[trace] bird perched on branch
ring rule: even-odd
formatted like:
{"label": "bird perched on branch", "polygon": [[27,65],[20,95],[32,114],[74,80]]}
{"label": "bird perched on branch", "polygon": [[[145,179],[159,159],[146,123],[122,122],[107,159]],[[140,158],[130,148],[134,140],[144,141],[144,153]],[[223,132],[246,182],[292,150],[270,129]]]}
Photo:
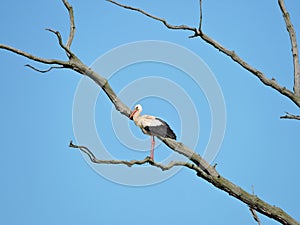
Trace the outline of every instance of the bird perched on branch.
{"label": "bird perched on branch", "polygon": [[129,118],[133,120],[136,126],[140,127],[143,133],[151,136],[151,144],[150,157],[153,161],[154,160],[154,156],[155,140],[154,136],[159,136],[176,140],[176,136],[175,134],[167,123],[161,119],[154,116],[148,115],[139,115],[142,111],[142,105],[138,104],[131,113],[129,117]]}

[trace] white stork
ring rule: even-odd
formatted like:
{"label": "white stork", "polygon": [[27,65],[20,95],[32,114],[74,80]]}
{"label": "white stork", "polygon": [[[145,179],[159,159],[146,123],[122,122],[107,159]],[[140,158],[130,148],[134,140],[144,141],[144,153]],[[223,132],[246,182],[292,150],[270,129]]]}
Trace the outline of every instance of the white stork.
{"label": "white stork", "polygon": [[154,153],[155,141],[154,136],[159,136],[174,139],[176,140],[176,136],[175,134],[166,122],[156,117],[149,115],[143,115],[141,116],[140,114],[142,110],[142,106],[139,104],[137,105],[136,105],[134,109],[128,118],[133,119],[133,120],[136,126],[140,127],[143,133],[151,136],[151,144],[150,157],[153,161],[154,159]]}

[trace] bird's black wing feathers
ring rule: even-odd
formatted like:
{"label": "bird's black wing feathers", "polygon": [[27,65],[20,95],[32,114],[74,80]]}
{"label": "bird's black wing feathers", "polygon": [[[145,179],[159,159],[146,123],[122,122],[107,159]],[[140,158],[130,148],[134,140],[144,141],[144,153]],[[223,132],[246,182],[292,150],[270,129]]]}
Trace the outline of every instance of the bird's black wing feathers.
{"label": "bird's black wing feathers", "polygon": [[162,125],[152,126],[147,126],[143,128],[152,135],[157,136],[165,137],[169,138],[174,139],[176,140],[176,136],[172,129],[170,127],[166,122],[159,118],[155,118],[158,120],[162,123]]}

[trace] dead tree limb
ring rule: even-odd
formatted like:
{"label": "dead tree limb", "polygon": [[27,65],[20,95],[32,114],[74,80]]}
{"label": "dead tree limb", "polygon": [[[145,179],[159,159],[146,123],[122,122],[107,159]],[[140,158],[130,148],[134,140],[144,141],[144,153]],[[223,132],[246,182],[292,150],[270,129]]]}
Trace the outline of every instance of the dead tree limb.
{"label": "dead tree limb", "polygon": [[[256,212],[253,208],[249,207],[249,209],[251,213],[253,218],[258,224],[258,225],[262,225],[262,224]],[[252,195],[254,195],[254,187],[252,184]]]}
{"label": "dead tree limb", "polygon": [[199,37],[207,43],[226,55],[230,57],[233,61],[237,63],[245,69],[255,76],[265,85],[270,87],[287,97],[291,100],[300,108],[300,96],[285,87],[278,84],[274,78],[270,79],[262,72],[255,68],[249,64],[239,56],[235,51],[227,49],[218,42],[209,36],[204,33],[201,28],[202,26],[202,1],[200,1],[200,17],[199,28],[191,27],[184,25],[173,25],[169,23],[164,19],[160,17],[155,16],[141,9],[119,3],[113,0],[106,0],[120,7],[134,11],[138,12],[152,19],[162,22],[168,29],[181,30],[185,30],[192,31],[194,34],[188,37],[192,38]]}
{"label": "dead tree limb", "polygon": [[53,69],[62,69],[66,67],[62,66],[52,66],[45,70],[42,70],[35,67],[29,64],[24,65],[36,71],[41,73],[45,73],[49,72]]}
{"label": "dead tree limb", "polygon": [[[261,199],[249,193],[220,175],[214,168],[199,155],[184,145],[183,143],[177,142],[171,139],[159,137],[169,148],[187,157],[191,162],[186,163],[180,162],[174,162],[168,165],[161,165],[148,159],[128,161],[110,161],[97,159],[87,147],[83,146],[78,146],[71,143],[69,147],[78,148],[89,156],[91,161],[97,163],[122,164],[129,165],[149,163],[151,165],[158,167],[163,170],[171,168],[175,166],[184,166],[195,171],[198,176],[220,189],[240,200],[251,208],[269,217],[274,219],[283,224],[298,225],[300,224],[298,222],[280,208],[273,206],[265,202]],[[55,34],[58,39],[60,47],[66,52],[69,60],[65,61],[56,59],[49,59],[38,57],[18,49],[6,45],[0,44],[0,48],[22,56],[30,60],[49,65],[53,65],[62,68],[70,69],[91,79],[102,88],[115,107],[117,111],[126,116],[129,117],[130,113],[130,109],[118,98],[106,79],[94,71],[86,65],[71,51],[70,47],[74,36],[75,30],[73,10],[67,0],[62,0],[69,13],[70,25],[70,32],[67,43],[63,44],[62,38],[59,32],[49,29],[48,30]],[[184,25],[178,26],[174,26],[169,24],[164,20],[153,16],[141,10],[136,10],[142,13],[165,24],[169,29],[189,30],[194,32],[201,37],[209,38],[200,33],[198,29],[189,27]],[[232,57],[237,59],[237,61],[241,63],[239,58],[232,52],[230,52]],[[277,87],[272,80],[271,85],[276,88]],[[212,43],[216,44],[220,48],[219,44],[213,41]],[[290,94],[289,90],[284,92]],[[226,53],[229,50],[223,49]],[[262,77],[264,75],[259,72]]]}
{"label": "dead tree limb", "polygon": [[173,25],[169,24],[166,20],[163,19],[153,15],[141,9],[122,4],[112,0],[105,0],[112,3],[116,5],[124,8],[127,9],[139,12],[139,13],[143,14],[148,17],[155,20],[162,22],[167,28],[177,30],[187,30],[196,32],[197,29],[195,28],[190,27],[186,25]]}
{"label": "dead tree limb", "polygon": [[262,225],[262,224],[255,210],[251,208],[249,208],[250,211],[254,220],[259,224],[257,225]]}
{"label": "dead tree limb", "polygon": [[0,49],[3,49],[16,54],[20,55],[33,61],[34,61],[45,64],[58,65],[64,66],[66,69],[69,65],[68,61],[66,61],[55,59],[48,59],[32,55],[32,54],[26,52],[15,48],[7,45],[1,44],[0,45]]}
{"label": "dead tree limb", "polygon": [[284,119],[289,119],[300,120],[300,116],[298,115],[296,115],[286,112],[287,113],[279,118]]}
{"label": "dead tree limb", "polygon": [[179,166],[183,166],[194,170],[199,172],[202,170],[194,164],[186,162],[178,161],[173,161],[166,165],[152,161],[154,160],[149,157],[144,158],[146,159],[140,160],[133,160],[129,161],[123,160],[107,160],[99,159],[94,155],[90,149],[85,146],[80,146],[76,145],[71,141],[69,145],[69,147],[79,149],[88,156],[91,162],[99,164],[105,164],[122,165],[122,164],[127,166],[130,167],[134,165],[140,165],[147,164],[147,163],[164,171],[172,169],[174,167]]}
{"label": "dead tree limb", "polygon": [[244,190],[230,181],[220,175],[216,176],[209,175],[201,168],[194,163],[180,162],[177,161],[171,162],[167,165],[154,162],[149,156],[142,160],[133,160],[129,161],[123,160],[108,160],[100,159],[96,158],[90,149],[85,146],[80,146],[74,145],[71,140],[69,146],[72,148],[77,148],[87,155],[91,161],[91,162],[99,164],[107,164],[118,165],[122,164],[130,167],[134,165],[141,165],[149,163],[152,166],[159,168],[164,171],[172,168],[175,166],[184,166],[190,169],[195,171],[198,176],[209,182],[218,188],[226,192],[230,195],[240,200],[246,204],[249,208],[255,220],[260,222],[258,217],[255,211],[259,212],[269,217],[274,219],[283,224],[299,225],[299,223],[287,214],[281,209],[275,206],[270,205],[259,198],[255,195],[249,193]]}
{"label": "dead tree limb", "polygon": [[75,26],[74,13],[73,8],[69,3],[67,0],[63,0],[63,2],[65,6],[68,11],[69,16],[70,26],[69,36],[66,44],[66,48],[69,49],[70,49],[72,43],[74,38],[76,28]]}
{"label": "dead tree limb", "polygon": [[293,26],[288,12],[285,6],[284,1],[285,0],[278,0],[278,3],[282,12],[282,13],[286,26],[290,39],[292,49],[292,53],[294,69],[294,88],[293,86],[294,94],[299,97],[300,97],[300,74],[299,59],[299,55],[296,37],[296,33]]}
{"label": "dead tree limb", "polygon": [[202,13],[203,15],[202,6],[202,0],[199,0],[199,25],[198,30],[200,30],[201,32],[202,28]]}

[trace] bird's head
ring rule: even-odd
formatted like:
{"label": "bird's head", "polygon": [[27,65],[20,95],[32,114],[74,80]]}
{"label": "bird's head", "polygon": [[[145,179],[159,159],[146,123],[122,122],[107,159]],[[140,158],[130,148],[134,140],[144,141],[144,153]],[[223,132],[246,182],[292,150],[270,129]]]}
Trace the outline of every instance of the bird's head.
{"label": "bird's head", "polygon": [[133,118],[135,114],[140,114],[142,110],[142,106],[139,104],[137,105],[136,105],[134,109],[131,113],[129,117],[130,119],[134,119]]}

